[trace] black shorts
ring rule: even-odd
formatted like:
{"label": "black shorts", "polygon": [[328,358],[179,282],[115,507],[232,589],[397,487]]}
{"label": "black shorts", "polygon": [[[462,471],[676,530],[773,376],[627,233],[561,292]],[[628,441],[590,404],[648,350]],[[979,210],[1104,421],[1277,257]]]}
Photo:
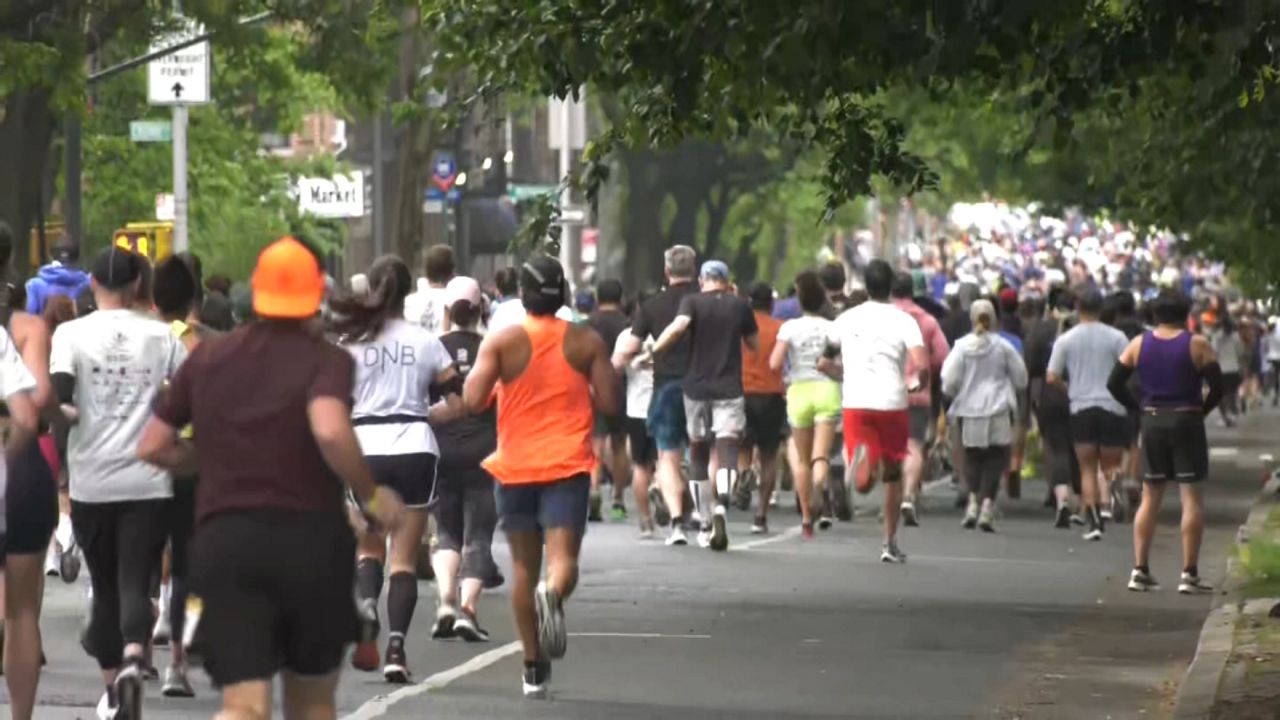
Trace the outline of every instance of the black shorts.
{"label": "black shorts", "polygon": [[1073,444],[1109,448],[1128,448],[1131,444],[1129,417],[1095,407],[1072,413],[1070,426]]}
{"label": "black shorts", "polygon": [[624,438],[626,429],[625,420],[621,415],[606,415],[597,411],[594,416],[593,429],[593,438],[600,438],[610,437],[620,439]]}
{"label": "black shorts", "polygon": [[241,682],[269,680],[282,669],[306,676],[327,675],[340,667],[348,646],[357,638],[357,622],[353,591],[356,543],[345,517],[339,512],[293,512],[280,510],[221,514],[204,521],[197,530],[192,545],[192,593],[204,602],[199,622],[206,668],[216,685],[221,687]]}
{"label": "black shorts", "polygon": [[1167,412],[1163,413],[1145,413],[1141,419],[1141,429],[1146,481],[1156,483],[1171,481],[1186,483],[1198,482],[1207,477],[1209,469],[1209,456],[1207,439],[1203,417],[1197,412]]}
{"label": "black shorts", "polygon": [[4,546],[4,554],[35,554],[45,552],[58,521],[58,490],[55,479],[37,442],[33,441],[10,468],[5,491],[7,531]]}
{"label": "black shorts", "polygon": [[783,440],[787,422],[787,407],[785,395],[763,394],[747,394],[744,398],[746,425],[743,444],[756,447],[764,454],[771,455],[777,452]]}
{"label": "black shorts", "polygon": [[631,462],[636,465],[651,467],[656,463],[657,455],[657,444],[649,433],[646,418],[628,418],[626,420],[626,431],[628,439]]}
{"label": "black shorts", "polygon": [[926,442],[929,436],[931,428],[931,420],[933,416],[929,407],[923,407],[913,406],[909,408],[909,437],[910,439],[922,444]]}
{"label": "black shorts", "polygon": [[402,455],[374,455],[366,458],[377,484],[394,490],[401,498],[407,508],[425,508],[431,500],[435,488],[438,461],[435,455],[428,453],[414,453]]}

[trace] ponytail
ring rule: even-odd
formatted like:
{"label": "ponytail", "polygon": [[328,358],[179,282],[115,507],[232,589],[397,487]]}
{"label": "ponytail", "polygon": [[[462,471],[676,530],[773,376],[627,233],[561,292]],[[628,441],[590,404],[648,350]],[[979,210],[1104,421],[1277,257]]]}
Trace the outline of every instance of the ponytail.
{"label": "ponytail", "polygon": [[994,323],[992,317],[987,314],[981,314],[976,320],[974,324],[974,333],[978,335],[984,335],[992,331]]}
{"label": "ponytail", "polygon": [[369,292],[362,297],[348,292],[332,298],[329,305],[332,316],[331,329],[346,342],[364,342],[373,340],[380,335],[389,319],[403,315],[405,299],[410,291],[412,280],[408,267],[400,258],[388,254],[375,261],[368,272]]}

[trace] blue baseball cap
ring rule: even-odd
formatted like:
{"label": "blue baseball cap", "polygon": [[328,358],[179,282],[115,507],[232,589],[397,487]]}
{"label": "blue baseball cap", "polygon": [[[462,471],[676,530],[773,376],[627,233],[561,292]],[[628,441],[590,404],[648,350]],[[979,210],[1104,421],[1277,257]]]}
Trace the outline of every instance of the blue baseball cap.
{"label": "blue baseball cap", "polygon": [[711,280],[728,281],[730,274],[727,264],[719,260],[708,260],[702,265],[700,275],[701,279]]}

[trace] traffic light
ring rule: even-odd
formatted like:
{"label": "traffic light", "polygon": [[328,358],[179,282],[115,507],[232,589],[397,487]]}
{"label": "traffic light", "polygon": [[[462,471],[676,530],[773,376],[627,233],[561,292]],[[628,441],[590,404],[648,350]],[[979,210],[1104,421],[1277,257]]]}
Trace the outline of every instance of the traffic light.
{"label": "traffic light", "polygon": [[116,231],[113,237],[113,245],[139,253],[154,263],[164,259],[172,253],[172,224],[165,222],[143,222],[141,223],[129,223],[122,229]]}
{"label": "traffic light", "polygon": [[150,233],[144,230],[133,230],[126,229],[116,231],[113,242],[116,246],[137,253],[151,259],[154,245]]}

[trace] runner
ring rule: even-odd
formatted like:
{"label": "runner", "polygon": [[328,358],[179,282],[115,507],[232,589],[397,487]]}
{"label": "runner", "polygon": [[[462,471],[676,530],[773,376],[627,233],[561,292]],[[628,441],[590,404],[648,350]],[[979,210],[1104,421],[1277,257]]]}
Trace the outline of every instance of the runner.
{"label": "runner", "polygon": [[[880,559],[887,563],[904,563],[907,557],[898,546],[896,537],[900,507],[903,497],[902,466],[907,456],[910,426],[908,396],[925,385],[929,364],[919,326],[912,317],[889,304],[894,275],[889,265],[881,260],[872,260],[863,274],[869,301],[848,310],[836,319],[831,329],[829,354],[839,353],[840,362],[828,370],[836,377],[843,377],[843,427],[846,456],[846,486],[865,494],[870,491],[878,476],[884,484],[884,540]],[[917,372],[911,377],[906,376],[908,361]]]}
{"label": "runner", "polygon": [[[496,296],[489,313],[488,324],[492,327],[500,312],[510,312],[518,307],[523,314],[523,309],[519,294],[519,271],[515,268],[501,268],[495,272],[494,281]],[[510,307],[510,310],[503,310]]]}
{"label": "runner", "polygon": [[141,714],[142,682],[147,669],[146,654],[154,618],[150,595],[153,578],[158,575],[165,542],[171,486],[168,473],[138,459],[134,452],[147,420],[153,398],[185,357],[185,350],[166,324],[132,310],[144,259],[114,245],[100,252],[93,264],[92,286],[97,312],[61,325],[53,335],[50,359],[51,380],[60,404],[74,406],[75,423],[70,432],[68,453],[73,531],[88,565],[93,595],[90,620],[83,639],[84,648],[98,661],[107,688],[97,708],[100,717],[135,718]]}
{"label": "runner", "polygon": [[[747,303],[730,291],[728,266],[716,259],[703,264],[700,274],[701,292],[684,297],[674,320],[659,335],[650,354],[658,357],[674,347],[685,334],[691,338],[690,358],[683,385],[685,414],[690,442],[691,490],[694,508],[703,518],[699,544],[717,551],[727,550],[728,544],[726,506],[737,485],[739,445],[746,426],[746,417],[742,378],[742,347],[759,353],[758,332],[754,315]],[[708,484],[711,477],[715,480],[714,497]]]}
{"label": "runner", "polygon": [[71,238],[65,236],[57,241],[51,251],[52,261],[38,269],[36,276],[26,283],[26,311],[33,315],[41,315],[49,298],[60,295],[68,297],[74,301],[82,296],[89,295],[90,283],[89,274],[78,268],[79,256],[79,245]]}
{"label": "runner", "polygon": [[1223,380],[1223,389],[1221,403],[1218,409],[1222,424],[1228,427],[1233,427],[1237,424],[1240,413],[1238,403],[1240,388],[1242,384],[1242,373],[1245,366],[1242,362],[1245,350],[1236,327],[1229,315],[1205,312],[1206,334],[1213,348],[1222,372]]}
{"label": "runner", "polygon": [[[593,436],[593,447],[598,461],[592,476],[592,493],[589,520],[597,522],[601,520],[601,480],[606,471],[611,479],[613,491],[611,517],[614,521],[625,521],[627,516],[625,501],[626,480],[630,475],[627,453],[625,421],[621,413],[616,416],[597,415]],[[597,287],[598,306],[589,316],[588,323],[601,336],[610,352],[616,346],[618,337],[630,327],[630,321],[622,309],[623,287],[618,280],[604,280]]]}
{"label": "runner", "polygon": [[[71,506],[66,465],[65,460],[69,427],[64,422],[55,422],[39,437],[42,451],[56,481],[58,494],[58,519],[53,539],[46,554],[45,577],[60,577],[64,582],[73,583],[78,578],[82,563],[80,552],[75,546],[70,516]],[[75,302],[66,296],[54,296],[47,301],[42,316],[47,329],[45,348],[46,358],[49,351],[52,335],[60,325],[76,318]]]}
{"label": "runner", "polygon": [[[1178,291],[1163,290],[1152,302],[1157,328],[1129,342],[1112,371],[1107,387],[1122,404],[1142,411],[1142,443],[1146,460],[1146,480],[1134,527],[1135,563],[1128,586],[1130,590],[1141,592],[1160,588],[1149,568],[1149,557],[1160,508],[1168,482],[1179,483],[1182,510],[1183,570],[1177,591],[1184,594],[1212,592],[1210,586],[1199,578],[1198,561],[1204,522],[1199,483],[1208,476],[1209,461],[1204,419],[1215,408],[1223,390],[1222,373],[1211,345],[1204,337],[1192,335],[1185,327],[1191,304]],[[1141,385],[1141,403],[1129,392],[1128,377],[1136,369]],[[1207,397],[1201,394],[1207,385]]]}
{"label": "runner", "polygon": [[932,378],[940,373],[950,348],[938,322],[934,317],[914,302],[915,281],[910,273],[900,272],[895,276],[893,291],[893,305],[912,317],[918,325],[924,342],[928,365],[925,369],[908,366],[909,377],[923,373],[926,378],[925,386],[909,395],[910,434],[908,441],[908,456],[903,466],[904,496],[901,506],[902,523],[910,527],[918,526],[918,503],[922,487],[925,449],[932,428],[936,423],[937,416],[933,412]]}
{"label": "runner", "polygon": [[1100,322],[1103,299],[1097,291],[1087,290],[1077,300],[1078,324],[1054,342],[1045,380],[1052,385],[1065,383],[1070,403],[1072,439],[1080,467],[1087,540],[1101,540],[1118,495],[1122,494],[1118,483],[1112,489],[1111,481],[1130,442],[1126,409],[1107,391],[1107,381],[1112,367],[1127,343],[1123,333]]}
{"label": "runner", "polygon": [[735,506],[744,511],[749,509],[755,471],[751,469],[754,454],[759,466],[759,503],[751,530],[752,534],[768,533],[767,513],[779,474],[779,451],[786,432],[787,406],[781,369],[772,369],[770,361],[775,351],[782,322],[773,318],[774,290],[766,283],[754,283],[748,294],[758,331],[758,352],[744,344],[742,351],[742,382],[745,395],[746,430],[739,459],[739,479],[735,493]]}
{"label": "runner", "polygon": [[[49,335],[43,319],[21,311],[19,305],[3,309],[5,330],[0,330],[0,395],[4,396],[7,433],[4,467],[0,467],[0,484],[4,489],[5,504],[1,542],[4,555],[4,606],[3,659],[11,717],[29,720],[33,714],[42,661],[42,644],[39,623],[44,585],[43,562],[58,516],[56,482],[36,440],[39,416],[53,417],[57,412],[48,371]],[[0,221],[0,268],[8,267],[13,245],[10,226]]]}
{"label": "runner", "polygon": [[[640,519],[641,539],[652,539],[655,535],[657,525],[666,526],[671,520],[661,499],[661,490],[653,483],[658,451],[646,423],[652,399],[654,378],[652,364],[641,365],[634,363],[625,363],[626,401],[626,428],[632,472],[632,482],[637,511]],[[616,340],[614,351],[615,357],[625,351],[631,336],[630,332],[622,332]],[[640,308],[649,297],[643,297],[636,301],[632,310],[633,315],[640,313]],[[653,337],[647,337],[646,344],[652,345]],[[651,492],[656,497],[655,501],[650,501]]]}
{"label": "runner", "polygon": [[[273,677],[282,673],[285,717],[334,717],[337,674],[347,648],[357,634],[353,592],[355,543],[345,514],[342,483],[348,487],[371,522],[394,532],[404,509],[395,492],[378,486],[363,458],[350,420],[355,368],[350,355],[326,342],[315,329],[325,283],[315,254],[299,241],[286,237],[269,245],[260,255],[254,274],[254,312],[261,319],[196,349],[162,397],[136,451],[141,457],[177,473],[198,470],[197,525],[192,557],[192,592],[203,601],[199,618],[206,669],[223,694],[221,718],[264,718],[272,716]],[[200,446],[198,460],[178,430],[191,422]]]}
{"label": "runner", "polygon": [[427,250],[425,264],[426,278],[418,281],[417,290],[408,294],[404,301],[405,307],[405,319],[420,325],[429,332],[437,335],[448,330],[447,317],[444,300],[447,283],[454,276],[456,263],[453,249],[447,245],[434,245]]}
{"label": "runner", "polygon": [[[499,408],[497,449],[483,464],[498,479],[497,507],[511,550],[513,563],[512,606],[524,654],[523,692],[526,697],[546,697],[551,671],[550,661],[564,657],[567,641],[563,605],[575,589],[578,578],[578,556],[585,529],[592,466],[591,435],[595,408],[609,415],[619,412],[617,380],[600,336],[587,326],[569,324],[553,316],[567,299],[568,287],[560,264],[550,256],[538,255],[522,266],[520,281],[522,300],[528,315],[523,324],[487,335],[464,387],[464,402],[470,413],[483,414],[495,393]],[[547,556],[547,580],[534,587],[541,571],[544,542]]]}
{"label": "runner", "polygon": [[[655,472],[660,492],[649,492],[655,518],[661,516],[665,505],[671,524],[667,545],[684,546],[688,541],[683,527],[689,509],[684,503],[686,485],[681,466],[687,435],[683,390],[684,375],[689,365],[691,339],[682,336],[664,355],[653,358],[653,390],[646,426],[657,447],[658,459]],[[656,338],[676,317],[685,297],[699,292],[694,280],[697,272],[695,251],[688,246],[678,245],[667,250],[664,256],[664,271],[669,287],[642,304],[634,319],[630,334],[624,334],[623,350],[614,355],[615,368],[621,369],[633,362],[651,337]],[[646,357],[652,357],[651,349],[643,351]]]}
{"label": "runner", "polygon": [[1272,317],[1269,321],[1264,346],[1272,394],[1272,407],[1280,407],[1280,318]]}
{"label": "runner", "polygon": [[[335,297],[330,304],[336,318],[332,328],[354,360],[356,372],[352,420],[359,443],[378,486],[394,490],[408,510],[401,526],[389,537],[382,528],[369,528],[359,538],[356,577],[358,609],[361,616],[376,623],[386,564],[389,568],[387,603],[389,633],[383,677],[390,683],[403,684],[410,678],[404,646],[418,597],[416,565],[428,519],[427,507],[433,497],[440,451],[432,426],[459,413],[443,405],[430,406],[430,386],[448,383],[456,374],[447,350],[429,329],[402,319],[412,280],[408,266],[396,256],[382,256],[368,270],[370,291],[365,298]],[[352,658],[353,667],[366,673],[378,669],[379,661],[376,632],[362,637]],[[452,608],[443,608],[433,636],[452,635]],[[451,299],[447,289],[442,301]]]}
{"label": "runner", "polygon": [[[813,493],[815,488],[822,498],[828,497],[829,457],[835,442],[836,425],[841,412],[840,386],[818,368],[832,330],[832,322],[821,315],[827,298],[816,271],[808,270],[797,275],[795,284],[803,317],[785,322],[780,328],[770,363],[775,372],[788,367],[787,413],[791,429],[791,464],[802,517],[802,534],[807,539],[813,537],[814,519]],[[824,526],[829,528],[832,520],[824,514]]]}
{"label": "runner", "polygon": [[997,313],[992,303],[986,300],[977,300],[971,306],[972,332],[959,340],[942,368],[942,390],[952,401],[948,415],[959,426],[958,434],[966,456],[965,465],[969,496],[963,527],[972,530],[975,526],[988,533],[994,532],[995,507],[1000,481],[1008,466],[1010,449],[1016,430],[1018,406],[1017,398],[1027,386],[1027,373],[1022,357],[1014,347],[996,333]]}
{"label": "runner", "polygon": [[[166,672],[162,693],[168,697],[194,697],[194,691],[189,681],[185,647],[181,639],[185,630],[186,606],[189,588],[189,549],[195,521],[196,489],[198,479],[195,475],[173,475],[173,493],[168,526],[168,562],[162,577],[158,618],[152,633],[153,645],[172,647],[171,665]],[[165,260],[156,269],[154,275],[154,291],[156,307],[161,320],[166,322],[189,355],[211,331],[191,319],[199,285],[190,264],[176,256]],[[192,437],[189,426],[183,430],[182,437],[188,439]]]}
{"label": "runner", "polygon": [[[493,477],[480,465],[496,448],[496,411],[492,407],[479,415],[464,417],[442,425],[436,431],[441,450],[436,492],[431,511],[437,527],[438,545],[432,556],[438,594],[437,626],[440,636],[456,635],[468,642],[486,642],[490,636],[479,623],[479,599],[487,580],[498,574],[490,551],[497,521]],[[448,309],[452,330],[440,338],[456,369],[455,378],[439,390],[454,404],[460,402],[464,382],[476,359],[483,336],[479,330],[484,305],[479,286],[472,278],[456,277],[447,286]]]}
{"label": "runner", "polygon": [[1062,288],[1053,288],[1050,293],[1048,316],[1029,328],[1024,348],[1024,356],[1029,378],[1029,395],[1045,455],[1045,463],[1049,470],[1049,507],[1055,508],[1055,528],[1070,529],[1073,515],[1071,505],[1073,491],[1078,495],[1080,491],[1079,464],[1071,437],[1070,401],[1064,388],[1060,385],[1046,383],[1046,377],[1053,346],[1060,333],[1069,327],[1070,313],[1075,301],[1070,292]]}

